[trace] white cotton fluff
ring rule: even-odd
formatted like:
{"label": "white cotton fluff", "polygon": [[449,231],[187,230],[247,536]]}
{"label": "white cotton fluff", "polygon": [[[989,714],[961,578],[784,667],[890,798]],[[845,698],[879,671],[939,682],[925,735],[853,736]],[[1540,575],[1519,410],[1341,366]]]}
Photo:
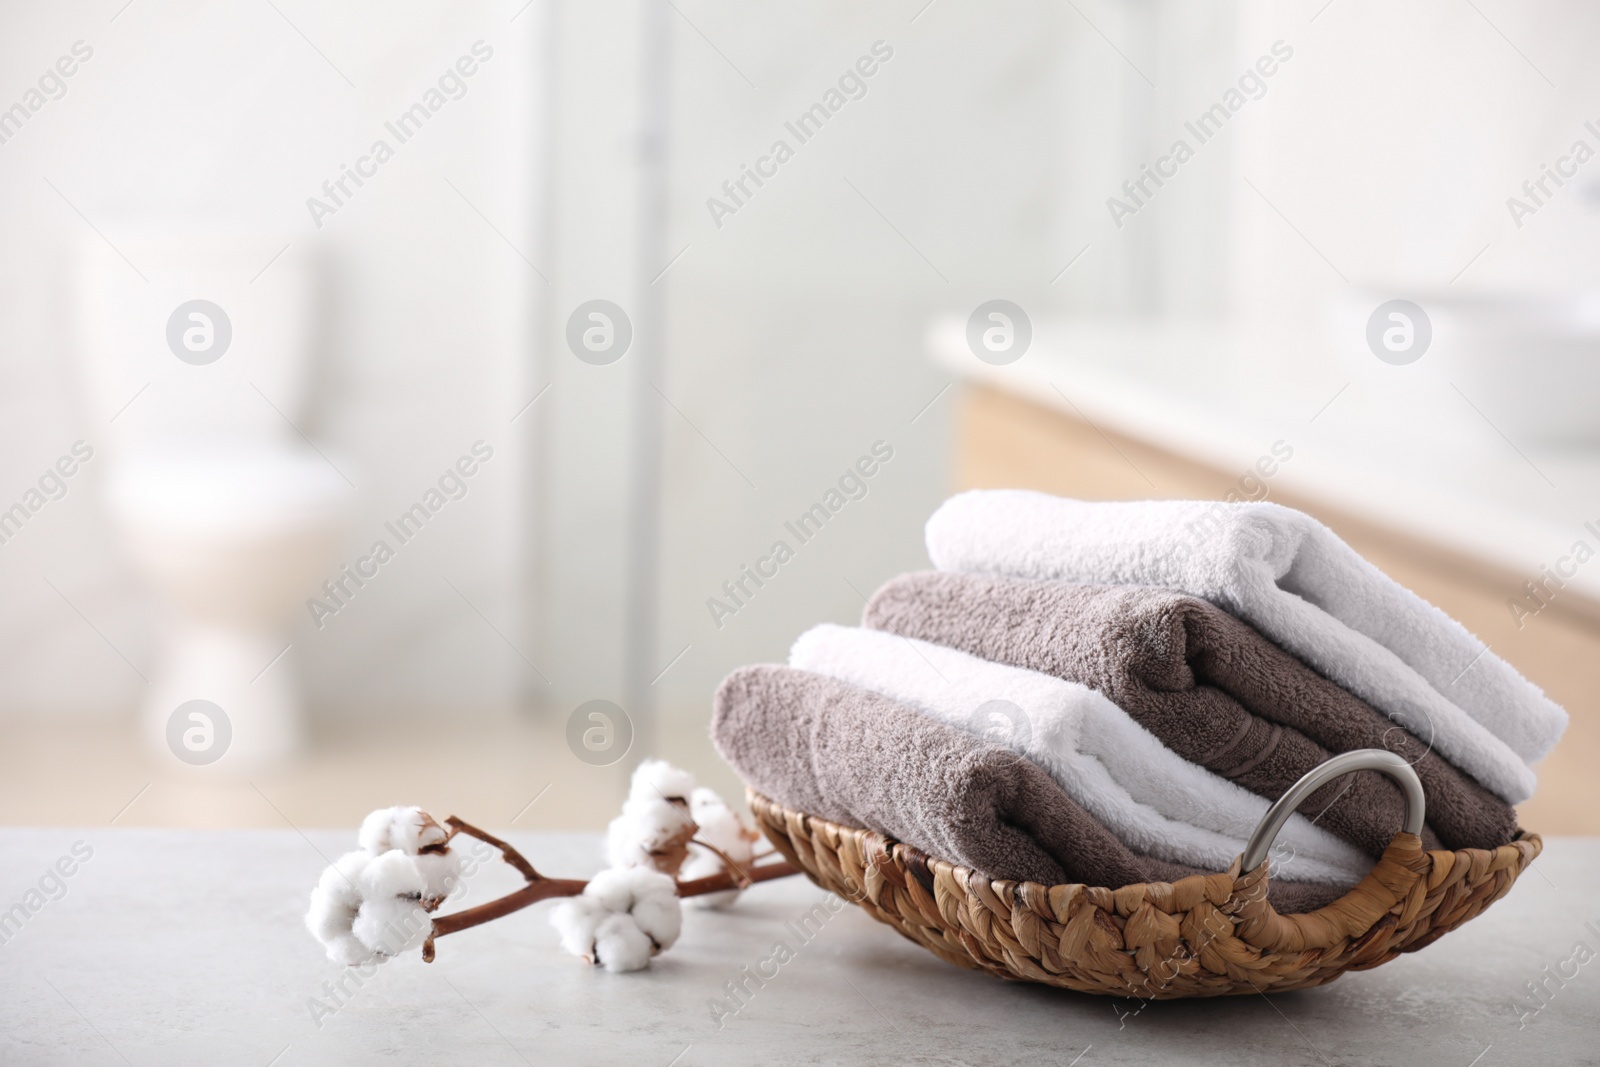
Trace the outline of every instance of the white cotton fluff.
{"label": "white cotton fluff", "polygon": [[616,973],[646,968],[652,956],[674,945],[681,931],[682,913],[673,878],[646,868],[604,870],[593,878],[580,896],[561,901],[551,913],[551,921],[565,950]]}
{"label": "white cotton fluff", "polygon": [[409,855],[416,855],[423,847],[443,842],[449,833],[419,807],[396,806],[371,812],[363,821],[358,837],[361,847],[373,855],[378,855],[397,849]]}
{"label": "white cotton fluff", "polygon": [[444,899],[461,884],[462,857],[453,848],[442,852],[428,852],[409,857],[422,877],[423,887],[422,899],[431,905],[435,905]]}
{"label": "white cotton fluff", "polygon": [[356,964],[370,958],[373,953],[353,935],[353,928],[362,900],[359,886],[362,873],[373,857],[365,851],[358,850],[346,854],[322,872],[317,885],[312,891],[305,922],[308,929],[325,948],[329,959],[345,965]]}
{"label": "white cotton fluff", "polygon": [[[364,848],[346,854],[322,873],[304,920],[309,930],[325,946],[329,959],[347,966],[398,954],[420,945],[431,929],[430,911],[460,883],[461,857],[452,849],[418,853],[414,850],[444,841],[445,832],[418,808],[390,808],[371,813],[364,822],[359,837]],[[396,843],[376,854],[369,848]]]}
{"label": "white cotton fluff", "polygon": [[562,948],[571,954],[585,958],[593,962],[594,935],[601,921],[610,913],[596,898],[581,894],[558,902],[549,915],[551,922],[558,934]]}
{"label": "white cotton fluff", "polygon": [[393,957],[420,946],[432,930],[431,918],[418,899],[410,897],[384,897],[364,901],[353,925],[352,931],[356,939],[368,949],[371,957]]}
{"label": "white cotton fluff", "polygon": [[425,939],[431,927],[431,921],[420,902],[428,883],[417,863],[417,858],[395,848],[373,859],[362,872],[358,884],[363,899],[352,927],[353,935],[373,953],[379,956],[393,956],[418,945]]}
{"label": "white cotton fluff", "polygon": [[694,778],[689,772],[677,768],[662,760],[646,760],[637,767],[631,778],[628,803],[644,800],[688,799],[695,787]]}
{"label": "white cotton fluff", "polygon": [[613,973],[618,973],[641,970],[647,967],[655,950],[650,938],[630,916],[622,914],[610,914],[600,922],[594,933],[594,955],[597,962]]}
{"label": "white cotton fluff", "polygon": [[686,810],[657,797],[654,801],[627,801],[623,810],[608,826],[607,841],[608,864],[615,868],[641,867],[654,869],[653,855],[690,829],[691,819]]}
{"label": "white cotton fluff", "polygon": [[[654,854],[662,850],[691,831],[691,819],[685,807],[694,790],[694,776],[661,760],[646,760],[633,773],[628,797],[623,805],[622,813],[608,825],[607,856],[610,867],[655,867]],[[673,800],[684,801],[685,805],[675,804]]]}
{"label": "white cotton fluff", "polygon": [[665,874],[642,868],[602,872],[591,881],[584,891],[612,912],[631,914],[647,935],[663,949],[670,947],[681,933],[682,914],[674,880]]}
{"label": "white cotton fluff", "polygon": [[391,896],[410,896],[420,899],[426,884],[414,858],[395,848],[373,858],[362,871],[358,884],[364,901]]}
{"label": "white cotton fluff", "polygon": [[375,857],[395,850],[410,857],[423,880],[421,898],[434,905],[449,894],[459,882],[461,863],[460,856],[450,849],[422,852],[424,848],[436,847],[448,838],[448,831],[420,808],[399,806],[373,811],[364,820],[358,836],[362,848]]}
{"label": "white cotton fluff", "polygon": [[[741,868],[747,870],[753,861],[755,844],[759,836],[716,792],[706,787],[696,787],[690,796],[690,814],[699,827],[696,837],[720,850]],[[679,879],[685,881],[714,875],[723,871],[726,866],[722,859],[708,849],[691,844],[689,857],[679,871]],[[738,899],[739,889],[690,897],[690,903],[700,908],[724,908]]]}

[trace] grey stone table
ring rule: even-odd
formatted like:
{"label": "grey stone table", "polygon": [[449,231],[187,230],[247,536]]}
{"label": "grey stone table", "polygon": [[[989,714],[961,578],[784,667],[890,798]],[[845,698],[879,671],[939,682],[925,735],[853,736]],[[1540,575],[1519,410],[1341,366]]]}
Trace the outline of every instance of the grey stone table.
{"label": "grey stone table", "polygon": [[[559,951],[543,905],[439,941],[439,960],[428,966],[416,954],[386,963],[361,983],[327,960],[300,924],[307,894],[325,860],[353,845],[353,832],[101,830],[0,830],[0,910],[23,904],[0,924],[0,1063],[96,1065],[507,1064],[625,1064],[636,1067],[754,1064],[1339,1064],[1472,1067],[1600,1063],[1600,926],[1600,839],[1556,839],[1504,902],[1423,952],[1318,989],[1289,994],[1145,1005],[1001,981],[949,966],[847,906],[802,942],[791,927],[825,895],[798,877],[757,886],[729,913],[690,912],[682,941],[644,973],[599,973]],[[548,873],[583,877],[599,867],[599,842],[593,835],[521,834],[510,839]],[[734,1001],[727,991],[782,938],[797,950],[772,977]],[[470,878],[461,907],[515,888],[517,877],[497,863]]]}

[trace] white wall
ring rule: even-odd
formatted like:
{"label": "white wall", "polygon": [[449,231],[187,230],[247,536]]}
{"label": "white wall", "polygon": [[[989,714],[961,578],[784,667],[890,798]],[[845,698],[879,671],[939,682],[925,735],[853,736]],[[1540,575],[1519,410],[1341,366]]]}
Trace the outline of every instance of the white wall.
{"label": "white wall", "polygon": [[[9,105],[78,40],[94,50],[60,98],[43,106],[0,150],[0,289],[0,499],[13,500],[77,437],[93,442],[104,431],[79,403],[71,342],[70,251],[93,223],[114,245],[122,229],[177,216],[234,220],[284,233],[286,241],[319,245],[330,265],[308,433],[348,471],[359,492],[342,559],[362,550],[456,458],[480,438],[493,443],[495,458],[455,503],[320,632],[299,622],[294,641],[319,708],[485,706],[508,703],[514,679],[505,645],[444,581],[448,578],[508,634],[518,629],[516,570],[523,446],[508,420],[530,385],[524,307],[538,280],[476,211],[521,247],[533,245],[530,62],[541,24],[505,4],[194,5],[144,0],[118,13],[119,3],[7,4],[0,16],[0,99]],[[0,598],[10,607],[0,628],[0,715],[109,714],[131,708],[142,684],[133,667],[149,674],[151,609],[143,590],[113,544],[96,495],[103,469],[92,463],[81,480],[0,549]],[[480,38],[494,49],[494,58],[334,216],[317,228],[305,201],[384,133],[382,123],[413,103]]]}
{"label": "white wall", "polygon": [[[316,704],[325,712],[530,705],[560,717],[585,698],[624,698],[631,486],[643,422],[636,395],[661,395],[658,625],[649,676],[685,653],[651,690],[675,725],[699,730],[715,681],[738,663],[777,658],[807,624],[856,617],[862,592],[923,561],[920,524],[946,491],[952,394],[922,348],[927,321],[1002,296],[1036,315],[1312,315],[1338,277],[1242,183],[1247,176],[1358,283],[1401,275],[1444,281],[1487,242],[1474,283],[1590,277],[1592,202],[1578,187],[1519,232],[1509,226],[1503,198],[1576,133],[1591,73],[1580,47],[1594,16],[1574,3],[1535,16],[1510,3],[1480,5],[1560,88],[1555,91],[1472,9],[1439,2],[1405,9],[1341,0],[1319,16],[1310,4],[1018,0],[1001,5],[812,3],[757,9],[705,0],[499,3],[191,6],[145,1],[0,8],[0,103],[10,102],[77,39],[96,50],[67,88],[1,148],[0,499],[14,498],[75,439],[95,436],[74,391],[65,251],[87,226],[46,179],[114,241],[122,219],[178,211],[247,216],[324,245],[333,267],[310,431],[347,463],[361,491],[346,558],[479,437],[494,443],[497,458],[456,504],[324,630],[298,632]],[[96,500],[91,475],[0,550],[0,595],[15,609],[0,621],[0,713],[106,712],[131,706],[150,655],[148,602],[111,542]],[[304,202],[479,37],[496,58],[319,233]],[[1268,88],[1134,218],[1116,228],[1105,203],[1280,37],[1296,50]],[[896,455],[829,527],[719,629],[705,605],[880,438]],[[665,347],[657,379],[641,389],[642,358],[589,367],[567,351],[562,329],[577,304],[600,296],[643,315],[652,294],[664,304]],[[657,249],[639,240],[645,12],[664,13],[670,51],[667,221]],[[880,40],[894,56],[804,145],[786,128]],[[781,138],[796,152],[719,227],[706,203]]]}
{"label": "white wall", "polygon": [[1332,268],[1241,182],[1234,190],[1236,210],[1234,297],[1242,314],[1269,319],[1316,319],[1328,298],[1354,285],[1413,292],[1569,292],[1600,283],[1600,259],[1593,254],[1600,232],[1600,162],[1592,162],[1519,229],[1505,202],[1581,136],[1600,148],[1600,137],[1584,132],[1584,121],[1600,121],[1595,92],[1600,76],[1589,47],[1600,27],[1600,9],[1577,0],[1535,5],[1501,2],[1470,5],[1436,1],[1402,5],[1340,2],[1312,23],[1304,22],[1303,4],[1249,3],[1241,39],[1290,38],[1296,58],[1240,130],[1238,165],[1320,251]]}
{"label": "white wall", "polygon": [[[735,4],[684,3],[674,20],[671,252],[688,249],[662,281],[670,287],[666,392],[680,411],[665,410],[664,566],[657,665],[688,649],[656,686],[669,721],[684,732],[703,732],[712,691],[723,674],[742,663],[781,660],[798,632],[817,622],[857,620],[864,595],[897,572],[926,566],[921,523],[948,491],[954,391],[937,398],[950,379],[930,366],[922,341],[930,317],[1002,296],[1039,310],[1100,299],[1092,284],[1049,283],[1083,244],[1073,205],[1064,194],[1077,186],[1077,152],[1055,130],[1104,130],[1105,116],[1072,106],[1072,82],[1085,68],[1114,87],[1126,74],[1114,53],[1088,48],[1090,29],[1057,4],[1020,3],[988,8],[916,3],[890,5],[810,4],[765,11],[760,19]],[[866,497],[846,505],[814,539],[802,546],[782,525],[818,501],[880,439],[895,453],[869,481]],[[880,40],[893,53],[824,127],[803,144],[785,126],[817,101]],[[705,602],[783,539],[796,556],[719,628]],[[779,140],[795,153],[719,227],[706,203]]]}
{"label": "white wall", "polygon": [[[1151,288],[1150,267],[1211,222],[1196,180],[1193,207],[1135,235],[1111,235],[1103,199],[1143,157],[1142,131],[1161,111],[1135,64],[1178,94],[1195,65],[1181,47],[1194,25],[1222,34],[1201,5],[1175,5],[1179,19],[1109,0],[1068,9],[1038,0],[993,7],[822,2],[752,11],[740,5],[686,1],[665,12],[670,61],[667,226],[654,252],[639,242],[642,3],[277,4],[205,10],[143,0],[119,14],[111,3],[6,8],[0,55],[9,71],[41,70],[80,38],[96,49],[62,100],[49,103],[0,153],[8,241],[1,247],[0,362],[7,376],[0,485],[16,495],[74,438],[94,436],[76,399],[68,337],[65,249],[87,224],[43,182],[49,179],[114,241],[119,218],[185,211],[263,219],[308,242],[321,237],[333,266],[310,433],[349,469],[361,492],[346,559],[477,438],[493,442],[497,457],[471,491],[319,633],[302,624],[295,644],[322,712],[530,705],[561,717],[582,699],[624,696],[630,480],[636,475],[641,358],[596,368],[577,361],[561,336],[569,312],[598,296],[644,314],[648,286],[665,307],[661,399],[659,619],[648,677],[688,650],[650,690],[674,720],[698,729],[716,680],[739,663],[776,657],[811,622],[856,617],[862,592],[923,560],[920,524],[946,491],[953,395],[922,349],[929,318],[1003,296],[1041,315],[1065,309],[1132,312],[1182,300],[1212,308],[1205,256],[1166,270],[1165,298]],[[19,608],[0,634],[0,713],[108,712],[131,706],[150,655],[148,600],[111,541],[89,480],[0,550],[0,595]],[[480,37],[497,57],[319,233],[304,201]],[[744,609],[717,628],[705,604],[880,439],[895,452],[869,489]],[[803,145],[784,128],[879,43],[893,54],[814,138]],[[796,155],[719,228],[705,202],[782,137]],[[506,637],[502,638],[445,583],[448,578]]]}

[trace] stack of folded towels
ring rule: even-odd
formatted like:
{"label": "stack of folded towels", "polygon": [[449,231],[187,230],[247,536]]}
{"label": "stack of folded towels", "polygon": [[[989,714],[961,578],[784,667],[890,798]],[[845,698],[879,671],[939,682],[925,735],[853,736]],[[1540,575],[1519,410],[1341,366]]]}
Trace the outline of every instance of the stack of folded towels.
{"label": "stack of folded towels", "polygon": [[[938,570],[895,577],[870,598],[861,628],[822,624],[799,637],[785,666],[748,666],[727,677],[717,695],[712,731],[719,750],[755,790],[785,807],[878,832],[993,878],[1112,887],[1227,870],[1270,804],[1301,776],[1338,752],[1385,748],[1410,761],[1426,790],[1428,848],[1494,848],[1519,835],[1513,804],[1529,798],[1536,782],[1531,766],[1558,741],[1567,713],[1452,619],[1374,568],[1316,520],[1276,504],[1172,501],[1091,503],[1023,491],[975,491],[948,500],[926,524],[928,553]],[[1268,898],[1281,913],[1311,910],[1336,899],[1364,876],[1403,822],[1404,798],[1394,782],[1370,770],[1330,783],[1311,797],[1279,835]]]}

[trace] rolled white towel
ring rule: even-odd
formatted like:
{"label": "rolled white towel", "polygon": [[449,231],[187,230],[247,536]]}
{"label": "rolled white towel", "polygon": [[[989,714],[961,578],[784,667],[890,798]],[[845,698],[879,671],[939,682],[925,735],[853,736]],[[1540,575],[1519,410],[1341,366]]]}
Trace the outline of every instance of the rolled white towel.
{"label": "rolled white towel", "polygon": [[[789,665],[873,690],[932,717],[1013,750],[1046,770],[1072,797],[1133,850],[1166,860],[1222,872],[1242,853],[1247,838],[1270,806],[1270,801],[1179,757],[1104,695],[1090,688],[1025,669],[998,664],[943,646],[878,631],[824,624],[803,633],[791,649]],[[1278,838],[1281,849],[1273,861],[1274,876],[1324,884],[1349,885],[1369,872],[1373,862],[1354,847],[1298,814],[1291,817]]]}
{"label": "rolled white towel", "polygon": [[1272,503],[1185,501],[1085,502],[1018,489],[965,492],[946,501],[925,525],[929,556],[938,569],[1090,583],[1159,586],[1204,598],[1238,616],[1289,652],[1393,719],[1508,802],[1519,803],[1531,795],[1537,780],[1528,764],[1548,753],[1566,728],[1568,714],[1457,622],[1384,574],[1312,517]]}

